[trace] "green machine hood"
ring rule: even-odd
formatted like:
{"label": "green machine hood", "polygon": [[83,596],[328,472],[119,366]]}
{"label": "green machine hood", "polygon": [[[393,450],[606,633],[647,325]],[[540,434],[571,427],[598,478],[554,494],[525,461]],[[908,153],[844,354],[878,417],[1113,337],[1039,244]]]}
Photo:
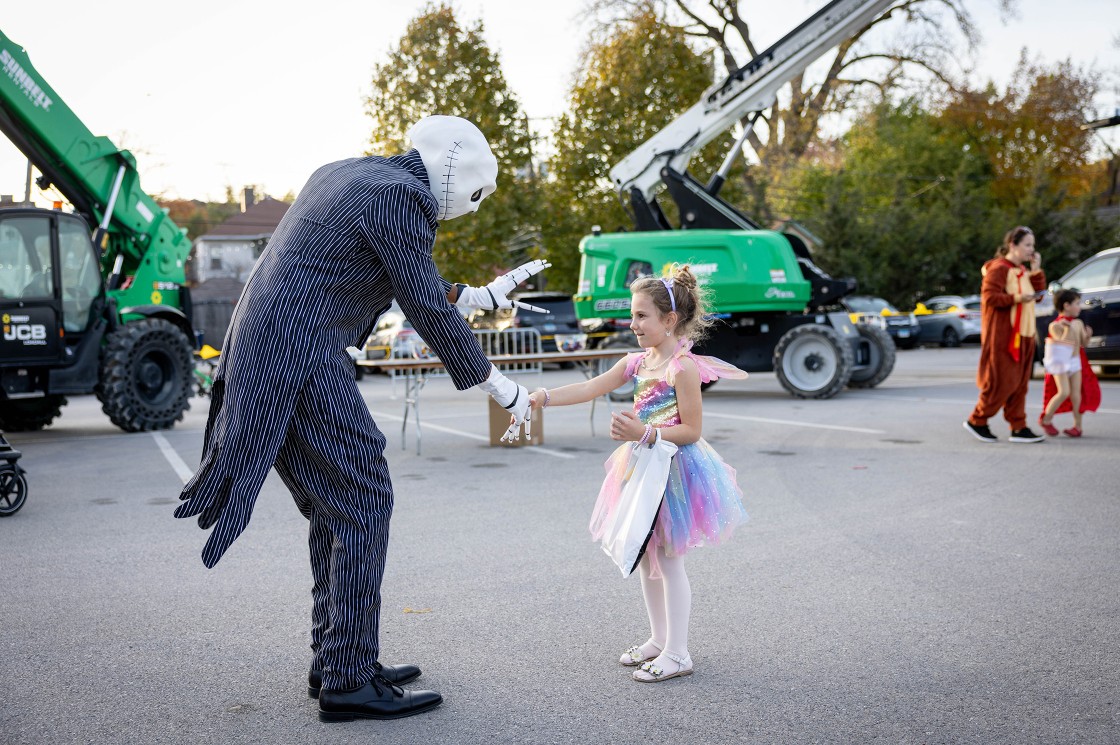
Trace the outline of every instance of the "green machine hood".
{"label": "green machine hood", "polygon": [[630,282],[643,275],[661,276],[673,263],[688,264],[708,292],[711,311],[718,315],[748,312],[803,312],[811,298],[811,285],[804,278],[789,242],[782,234],[773,231],[713,230],[684,230],[602,234],[586,236],[580,243],[581,263],[578,293],[574,298],[577,314],[581,319],[630,317]]}

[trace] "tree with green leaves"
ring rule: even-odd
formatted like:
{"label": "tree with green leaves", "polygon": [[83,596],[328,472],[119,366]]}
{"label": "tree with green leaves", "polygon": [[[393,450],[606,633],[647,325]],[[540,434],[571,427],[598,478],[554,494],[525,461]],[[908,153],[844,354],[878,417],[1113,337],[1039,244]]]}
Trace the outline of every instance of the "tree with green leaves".
{"label": "tree with green leaves", "polygon": [[994,194],[1002,205],[1013,208],[1026,200],[1040,177],[1047,179],[1060,200],[1067,197],[1077,199],[1090,191],[1091,186],[1087,177],[1093,134],[1081,126],[1092,118],[1091,109],[1099,86],[1100,74],[1078,69],[1068,60],[1049,67],[1032,62],[1024,55],[1020,59],[1011,80],[1002,93],[991,82],[982,90],[958,90],[945,107],[941,115],[946,124],[963,130],[968,146],[983,154],[992,167]]}
{"label": "tree with green leaves", "polygon": [[[743,186],[751,192],[752,214],[763,223],[770,223],[782,210],[775,208],[766,189],[777,185],[779,194],[787,176],[811,155],[829,121],[834,125],[855,108],[873,100],[886,98],[908,88],[954,90],[965,75],[957,61],[976,48],[981,37],[964,0],[899,0],[892,7],[822,57],[824,62],[793,78],[762,116],[747,140],[760,159],[762,165],[743,171]],[[721,74],[730,74],[765,50],[756,43],[757,16],[740,0],[588,0],[588,12],[609,27],[628,23],[631,17],[651,10],[661,22],[715,53],[722,66]],[[998,0],[1002,13],[1012,13],[1017,0]]]}
{"label": "tree with green leaves", "polygon": [[538,220],[536,209],[538,186],[532,162],[531,141],[527,120],[517,99],[505,81],[498,56],[486,45],[481,21],[466,27],[460,24],[449,4],[428,5],[410,22],[399,43],[390,52],[386,61],[374,67],[371,93],[366,99],[366,111],[373,121],[370,154],[393,155],[408,149],[406,132],[417,120],[432,114],[459,116],[475,123],[486,137],[499,163],[498,189],[478,212],[449,222],[440,227],[434,253],[439,269],[450,279],[472,283],[485,282],[525,257],[509,255],[519,236],[534,230]]}
{"label": "tree with green leaves", "polygon": [[855,276],[861,293],[883,296],[900,307],[912,307],[914,302],[935,294],[975,292],[978,266],[991,255],[1002,233],[1002,220],[990,193],[989,165],[981,155],[965,149],[962,135],[911,100],[898,105],[881,104],[851,128],[838,144],[842,159],[840,166],[806,168],[800,172],[793,207],[801,220],[824,241],[814,258],[820,266],[836,276]]}
{"label": "tree with green leaves", "polygon": [[1089,139],[1080,126],[1093,93],[1095,77],[1062,63],[1047,67],[1023,63],[1007,91],[1001,94],[993,84],[977,92],[961,91],[940,111],[929,111],[914,100],[876,106],[824,153],[795,173],[787,198],[789,210],[825,241],[815,258],[830,273],[855,276],[865,292],[882,295],[902,306],[941,293],[968,294],[978,291],[977,268],[992,255],[1004,232],[1016,224],[1029,225],[1036,232],[1048,275],[1055,278],[1097,250],[1116,244],[1118,225],[1097,216],[1094,209],[1102,172],[1090,159]]}
{"label": "tree with green leaves", "polygon": [[1002,92],[992,83],[979,90],[961,90],[952,97],[939,116],[943,124],[962,133],[964,147],[986,159],[992,196],[1008,223],[1030,225],[1037,236],[1039,248],[1045,255],[1048,274],[1055,277],[1101,248],[1113,245],[1116,226],[1095,216],[1096,195],[1108,190],[1107,173],[1093,159],[1092,132],[1081,126],[1092,118],[1093,101],[1100,86],[1100,73],[1075,67],[1068,59],[1047,67],[1022,55],[1011,81]]}
{"label": "tree with green leaves", "polygon": [[[711,82],[710,63],[694,50],[683,33],[664,24],[649,9],[614,27],[605,38],[589,44],[570,94],[570,110],[557,123],[553,141],[555,154],[549,161],[550,180],[546,187],[546,210],[542,224],[542,240],[551,263],[554,285],[574,292],[579,266],[578,242],[597,224],[607,231],[631,228],[632,222],[609,176],[610,169],[660,129],[693,105]],[[710,166],[718,155],[708,148],[696,158],[703,168]]]}
{"label": "tree with green leaves", "polygon": [[239,212],[240,206],[231,187],[227,187],[226,202],[202,202],[198,200],[175,199],[158,201],[160,206],[167,209],[170,218],[179,226],[187,229],[187,236],[192,240],[204,235]]}

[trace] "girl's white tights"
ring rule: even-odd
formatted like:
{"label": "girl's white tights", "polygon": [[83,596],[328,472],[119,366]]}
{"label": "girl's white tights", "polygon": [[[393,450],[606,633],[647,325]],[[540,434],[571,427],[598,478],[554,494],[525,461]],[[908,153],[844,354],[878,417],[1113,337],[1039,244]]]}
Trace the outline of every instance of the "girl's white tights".
{"label": "girl's white tights", "polygon": [[659,551],[657,559],[663,576],[659,579],[650,578],[649,555],[642,558],[639,568],[643,592],[651,629],[651,639],[640,647],[646,656],[652,656],[667,652],[683,658],[688,658],[687,640],[691,606],[691,587],[685,571],[683,557],[666,557],[664,553]]}

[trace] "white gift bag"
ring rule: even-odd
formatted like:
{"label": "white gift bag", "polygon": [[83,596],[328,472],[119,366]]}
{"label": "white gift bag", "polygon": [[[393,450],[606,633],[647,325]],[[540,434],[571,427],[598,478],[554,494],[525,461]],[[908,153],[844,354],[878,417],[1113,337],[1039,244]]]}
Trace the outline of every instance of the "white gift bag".
{"label": "white gift bag", "polygon": [[658,438],[655,444],[635,447],[631,454],[618,505],[604,529],[601,545],[604,551],[611,556],[625,577],[630,576],[638,564],[652,535],[654,526],[666,489],[672,458],[678,449],[675,444]]}

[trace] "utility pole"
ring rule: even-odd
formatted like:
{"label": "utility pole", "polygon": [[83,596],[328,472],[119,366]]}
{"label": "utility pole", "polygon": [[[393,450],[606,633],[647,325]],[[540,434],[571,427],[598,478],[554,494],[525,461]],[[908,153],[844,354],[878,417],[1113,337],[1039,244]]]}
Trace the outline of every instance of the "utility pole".
{"label": "utility pole", "polygon": [[[1108,165],[1108,174],[1109,186],[1105,198],[1105,206],[1111,207],[1116,201],[1120,200],[1120,155],[1113,153]],[[1098,130],[1120,125],[1120,109],[1113,116],[1088,122],[1081,125],[1081,130]]]}

